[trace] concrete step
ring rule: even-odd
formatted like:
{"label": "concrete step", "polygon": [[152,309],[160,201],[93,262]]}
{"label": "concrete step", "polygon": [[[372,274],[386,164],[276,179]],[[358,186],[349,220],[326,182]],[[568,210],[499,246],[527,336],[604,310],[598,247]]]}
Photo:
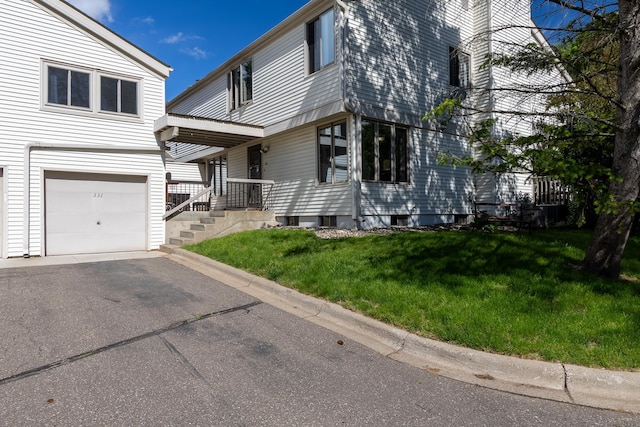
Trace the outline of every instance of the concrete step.
{"label": "concrete step", "polygon": [[180,246],[188,245],[194,243],[193,239],[183,238],[170,238],[169,244],[172,245]]}
{"label": "concrete step", "polygon": [[210,211],[209,216],[213,218],[219,218],[224,217],[226,216],[225,211],[216,210],[214,211]]}
{"label": "concrete step", "polygon": [[190,226],[190,230],[195,231],[206,231],[207,227],[207,225],[213,225],[211,224],[207,224],[201,223],[199,224],[191,224]]}
{"label": "concrete step", "polygon": [[214,224],[216,220],[216,218],[214,217],[208,217],[204,218],[201,218],[200,221],[201,224]]}
{"label": "concrete step", "polygon": [[180,238],[191,239],[193,240],[195,237],[195,233],[192,231],[180,231]]}

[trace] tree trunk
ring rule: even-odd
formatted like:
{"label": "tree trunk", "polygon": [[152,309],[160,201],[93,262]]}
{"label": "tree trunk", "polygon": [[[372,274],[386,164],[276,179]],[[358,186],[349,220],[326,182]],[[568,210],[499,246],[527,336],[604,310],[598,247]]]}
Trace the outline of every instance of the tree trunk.
{"label": "tree trunk", "polygon": [[618,128],[616,133],[613,166],[613,172],[618,179],[613,179],[609,191],[613,201],[612,209],[607,208],[607,212],[600,215],[582,265],[583,269],[605,277],[618,278],[620,274],[622,257],[629,237],[635,213],[634,206],[638,199],[640,188],[640,48],[640,5],[638,0],[619,0],[619,17],[620,55],[617,81],[620,105],[617,112],[617,122]]}

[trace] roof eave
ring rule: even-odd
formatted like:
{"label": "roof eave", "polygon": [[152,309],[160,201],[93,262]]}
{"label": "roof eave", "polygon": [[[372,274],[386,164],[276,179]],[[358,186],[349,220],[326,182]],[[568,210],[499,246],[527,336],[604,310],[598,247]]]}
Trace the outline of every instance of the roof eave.
{"label": "roof eave", "polygon": [[29,0],[33,3],[44,9],[70,24],[82,30],[93,37],[131,59],[151,72],[166,80],[172,70],[170,66],[128,41],[105,26],[65,1],[57,0]]}

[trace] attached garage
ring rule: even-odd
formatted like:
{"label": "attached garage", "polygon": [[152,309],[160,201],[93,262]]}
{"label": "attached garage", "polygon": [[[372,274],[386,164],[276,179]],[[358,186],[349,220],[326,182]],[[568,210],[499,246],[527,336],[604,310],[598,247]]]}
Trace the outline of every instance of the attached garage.
{"label": "attached garage", "polygon": [[57,255],[147,250],[147,225],[148,211],[147,176],[96,174],[46,171],[45,176],[45,255]]}

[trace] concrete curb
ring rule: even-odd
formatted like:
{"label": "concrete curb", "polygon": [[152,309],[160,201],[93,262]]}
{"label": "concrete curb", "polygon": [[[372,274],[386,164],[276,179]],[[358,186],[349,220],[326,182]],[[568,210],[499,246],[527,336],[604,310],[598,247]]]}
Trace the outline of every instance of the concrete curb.
{"label": "concrete curb", "polygon": [[276,307],[343,335],[385,356],[435,374],[494,389],[535,397],[599,408],[636,413],[640,413],[640,372],[613,371],[525,359],[483,352],[453,345],[415,335],[343,308],[338,305],[317,299],[229,266],[172,245],[165,245],[160,249],[168,254],[171,259]]}

